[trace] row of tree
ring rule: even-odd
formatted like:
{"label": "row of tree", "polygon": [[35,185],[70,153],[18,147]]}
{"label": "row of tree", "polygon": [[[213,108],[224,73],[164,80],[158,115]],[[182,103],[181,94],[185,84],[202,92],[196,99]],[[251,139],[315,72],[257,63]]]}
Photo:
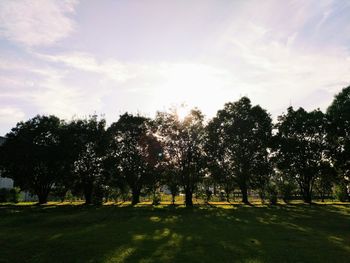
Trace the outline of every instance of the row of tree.
{"label": "row of tree", "polygon": [[223,190],[228,198],[235,188],[240,190],[243,202],[248,203],[248,190],[255,190],[263,198],[274,190],[275,185],[280,185],[287,193],[291,185],[297,185],[300,194],[305,202],[311,202],[315,186],[325,196],[335,183],[347,193],[350,168],[350,87],[343,89],[335,98],[325,114],[318,109],[309,112],[301,108],[296,110],[291,107],[279,117],[275,125],[266,110],[257,105],[253,106],[248,98],[244,97],[236,102],[226,104],[211,121],[206,122],[200,110],[194,108],[184,119],[180,119],[175,110],[167,112],[158,112],[154,119],[126,113],[106,129],[106,121],[95,116],[85,119],[78,119],[67,122],[53,116],[37,116],[25,122],[20,122],[6,136],[6,141],[0,149],[2,176],[13,178],[16,185],[37,195],[40,203],[46,203],[49,195],[53,191],[63,197],[68,191],[84,197],[87,204],[102,200],[108,190],[113,189],[120,193],[131,192],[133,205],[139,202],[141,193],[145,192],[157,194],[161,186],[167,186],[174,199],[180,190],[184,192],[186,206],[192,206],[193,193],[201,186],[213,186]]}

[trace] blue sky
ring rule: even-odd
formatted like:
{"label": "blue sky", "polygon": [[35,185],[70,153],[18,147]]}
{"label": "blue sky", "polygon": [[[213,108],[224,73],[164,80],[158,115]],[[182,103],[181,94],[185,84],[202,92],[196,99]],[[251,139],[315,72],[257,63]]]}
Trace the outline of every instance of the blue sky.
{"label": "blue sky", "polygon": [[275,117],[291,105],[308,109],[320,108],[324,110],[330,103],[334,95],[350,83],[350,2],[325,0],[275,1],[188,0],[170,1],[163,0],[137,1],[96,1],[2,0],[0,6],[0,135],[6,134],[18,121],[30,118],[37,114],[53,114],[68,120],[75,116],[82,117],[95,113],[104,115],[109,123],[117,120],[119,115],[126,111],[143,114],[152,117],[157,110],[164,110],[185,104],[188,108],[198,106],[209,119],[228,101],[234,101],[245,95],[250,97],[253,103],[262,105]]}

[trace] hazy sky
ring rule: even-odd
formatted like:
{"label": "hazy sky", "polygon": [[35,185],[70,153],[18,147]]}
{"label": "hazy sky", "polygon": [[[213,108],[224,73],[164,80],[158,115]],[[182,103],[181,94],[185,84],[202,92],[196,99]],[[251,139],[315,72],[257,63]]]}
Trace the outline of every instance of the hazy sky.
{"label": "hazy sky", "polygon": [[350,1],[344,0],[255,1],[211,0],[144,1],[121,0],[81,1],[1,0],[0,8],[0,135],[6,134],[18,121],[28,119],[37,114],[55,114],[62,118],[71,119],[73,115],[84,116],[95,113],[104,113],[109,123],[116,120],[125,111],[142,113],[152,117],[156,110],[163,110],[186,103],[190,107],[197,106],[210,118],[225,102],[234,101],[245,95],[249,96],[254,104],[260,104],[275,116],[283,112],[290,105],[311,109],[319,107],[325,109],[335,94],[350,83]]}

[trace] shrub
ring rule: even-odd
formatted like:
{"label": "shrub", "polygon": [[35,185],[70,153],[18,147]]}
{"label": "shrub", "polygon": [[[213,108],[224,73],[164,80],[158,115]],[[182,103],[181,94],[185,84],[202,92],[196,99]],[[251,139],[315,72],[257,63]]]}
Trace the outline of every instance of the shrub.
{"label": "shrub", "polygon": [[18,188],[10,188],[12,189],[5,188],[1,188],[0,191],[0,202],[11,202],[18,203],[19,201],[20,189]]}
{"label": "shrub", "polygon": [[155,206],[160,204],[161,200],[161,195],[159,193],[155,193],[153,196],[152,202],[153,206],[154,204]]}
{"label": "shrub", "polygon": [[9,189],[4,188],[0,188],[0,202],[7,202],[8,190]]}
{"label": "shrub", "polygon": [[333,191],[334,197],[338,200],[342,202],[344,202],[348,200],[348,196],[347,189],[345,184],[339,184],[334,186]]}

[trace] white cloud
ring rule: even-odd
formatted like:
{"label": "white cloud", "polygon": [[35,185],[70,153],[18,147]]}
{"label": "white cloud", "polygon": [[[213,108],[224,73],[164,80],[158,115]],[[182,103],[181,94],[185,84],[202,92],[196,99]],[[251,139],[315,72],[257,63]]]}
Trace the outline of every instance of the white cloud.
{"label": "white cloud", "polygon": [[[59,54],[57,50],[37,48],[23,56],[19,53],[6,59],[5,51],[0,60],[0,90],[0,97],[2,104],[9,108],[27,106],[25,113],[55,114],[63,118],[70,118],[75,114],[82,116],[95,112],[105,113],[109,121],[117,118],[116,114],[124,111],[141,112],[151,115],[157,110],[166,109],[171,106],[186,103],[189,107],[198,106],[210,118],[225,102],[237,100],[241,96],[247,95],[255,102],[268,109],[275,116],[282,113],[291,103],[295,106],[302,106],[308,109],[319,107],[323,109],[330,103],[334,94],[349,83],[350,69],[350,60],[349,51],[343,48],[344,38],[348,36],[349,20],[332,1],[324,1],[318,5],[296,1],[285,2],[277,1],[269,1],[261,5],[255,0],[237,6],[235,13],[226,18],[215,31],[214,37],[208,33],[210,41],[198,46],[198,52],[188,57],[181,55],[183,45],[174,50],[175,57],[158,57],[157,42],[147,54],[135,52],[134,57],[123,56],[123,61],[112,57],[120,52],[117,42],[109,38],[116,52],[100,52],[105,48],[107,36],[101,36],[101,44],[95,49],[81,44],[63,46]],[[8,1],[0,3],[0,19],[5,22],[0,24],[0,35],[18,43],[28,46],[50,45],[71,33],[74,28],[74,23],[70,17],[74,12],[76,2],[62,1],[53,1],[41,2],[37,1]],[[116,41],[121,41],[129,38],[116,32]],[[73,50],[72,46],[86,47],[91,53],[81,50]],[[81,27],[90,30],[89,24],[85,22]],[[93,36],[98,35],[94,30],[88,32]],[[100,27],[90,27],[96,30],[104,29]],[[54,10],[45,13],[41,10]]]}
{"label": "white cloud", "polygon": [[0,125],[1,123],[0,129],[0,133],[1,135],[5,134],[10,131],[9,130],[7,127],[13,127],[17,124],[16,123],[23,120],[25,116],[25,113],[20,109],[16,107],[12,106],[6,106],[1,108],[0,109]]}
{"label": "white cloud", "polygon": [[93,93],[93,90],[89,89],[91,87],[76,87],[74,86],[66,80],[68,72],[64,71],[56,70],[48,68],[50,69],[37,69],[32,71],[41,76],[41,80],[32,85],[36,86],[28,94],[28,98],[41,114],[54,114],[62,118],[69,119],[76,115],[88,114],[93,113],[94,110],[99,110],[101,107],[101,96],[104,92],[97,92]]}
{"label": "white cloud", "polygon": [[36,46],[43,46],[52,44],[64,38],[74,30],[74,21],[66,15],[74,13],[74,9],[78,1],[62,0],[3,0],[0,4],[0,36],[12,41],[16,42],[29,47]]}
{"label": "white cloud", "polygon": [[[128,93],[130,101],[132,97],[134,101],[129,103],[131,108],[137,108],[151,114],[163,107],[168,107],[174,104],[180,104],[184,102],[191,106],[198,106],[211,115],[230,97],[236,99],[242,92],[237,88],[231,91],[228,90],[234,81],[234,75],[229,70],[201,62],[189,61],[174,63],[165,62],[161,63],[123,63],[113,59],[99,60],[92,55],[85,53],[69,53],[57,55],[48,55],[36,54],[38,57],[54,63],[61,63],[68,69],[73,72],[76,70],[84,72],[94,73],[105,79],[104,86],[101,86],[95,96],[100,97],[104,95],[117,96],[121,93]],[[140,105],[135,105],[136,97],[143,98]],[[207,102],[210,97],[210,103]]]}
{"label": "white cloud", "polygon": [[[102,84],[94,94],[99,100],[101,105],[104,96],[117,97],[122,93],[128,93],[126,100],[130,100],[128,108],[138,107],[146,112],[150,113],[173,104],[180,104],[184,102],[191,106],[199,106],[210,118],[225,102],[234,100],[246,95],[275,114],[280,114],[290,103],[310,109],[320,107],[324,109],[329,104],[333,94],[349,83],[350,67],[349,54],[340,50],[336,53],[331,50],[325,49],[322,53],[317,50],[307,52],[294,46],[290,41],[282,41],[272,38],[265,38],[270,31],[263,27],[250,23],[240,36],[240,31],[232,31],[225,38],[225,53],[220,55],[226,57],[218,63],[213,62],[210,57],[204,61],[187,61],[175,63],[125,63],[112,59],[98,59],[87,53],[69,53],[57,55],[37,55],[41,58],[54,63],[60,63],[72,72],[77,71],[95,73],[101,80]],[[296,38],[296,32],[289,37]],[[136,97],[143,98],[140,102]],[[82,96],[87,96],[85,90]]]}
{"label": "white cloud", "polygon": [[[107,60],[102,62],[98,62],[95,57],[89,54],[81,52],[73,52],[75,53],[70,53],[58,55],[51,55],[35,54],[40,58],[45,59],[52,62],[59,62],[76,69],[90,72],[102,74],[109,78],[113,80],[122,82],[134,76],[134,74],[127,68],[131,67],[124,63],[121,63],[115,60]],[[132,68],[135,70],[135,67]]]}
{"label": "white cloud", "polygon": [[[331,43],[327,41],[320,41],[316,43],[310,40],[311,36],[305,36],[305,32],[311,31],[316,35],[319,28],[326,23],[331,13],[330,0],[316,7],[298,2],[288,2],[290,4],[271,2],[273,5],[264,5],[266,10],[255,9],[250,6],[239,15],[233,19],[218,41],[214,56],[222,58],[219,63],[235,76],[235,80],[231,85],[241,87],[244,91],[243,95],[247,95],[252,98],[254,102],[258,103],[267,108],[275,114],[279,114],[288,107],[290,103],[295,106],[300,106],[310,109],[318,107],[325,109],[331,101],[335,93],[345,86],[350,85],[350,56],[348,50],[342,46],[341,40],[338,44],[333,38]],[[273,12],[289,19],[278,19],[281,23],[277,23],[275,16],[269,17]],[[319,41],[319,36],[315,37]],[[209,62],[212,57],[208,57]],[[328,14],[326,18],[324,14]]]}
{"label": "white cloud", "polygon": [[16,120],[20,120],[25,116],[24,112],[17,108],[13,107],[5,107],[0,109],[0,121],[11,121],[15,119]]}

